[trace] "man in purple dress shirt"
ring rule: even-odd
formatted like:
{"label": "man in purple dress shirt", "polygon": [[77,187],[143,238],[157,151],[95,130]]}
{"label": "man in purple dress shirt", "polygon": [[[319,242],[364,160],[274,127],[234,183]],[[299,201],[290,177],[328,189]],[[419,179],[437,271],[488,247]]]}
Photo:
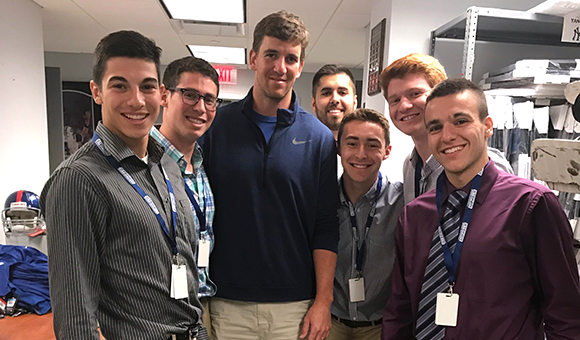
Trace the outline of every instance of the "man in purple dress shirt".
{"label": "man in purple dress shirt", "polygon": [[[478,86],[464,79],[450,79],[439,84],[427,98],[425,117],[430,151],[444,169],[438,188],[419,197],[405,207],[399,218],[396,230],[396,258],[392,276],[392,292],[385,310],[383,320],[382,339],[415,339],[420,298],[428,257],[439,221],[435,192],[440,194],[442,206],[446,206],[448,194],[457,189],[470,193],[482,168],[481,180],[472,210],[464,206],[460,211],[462,220],[466,211],[472,211],[463,242],[453,286],[458,304],[449,303],[450,294],[444,294],[436,304],[437,314],[444,310],[457,326],[442,326],[444,339],[537,339],[580,339],[580,290],[578,272],[573,253],[571,228],[557,198],[550,190],[536,183],[498,170],[488,158],[486,143],[492,133],[493,123],[488,115],[484,94]],[[443,266],[446,283],[449,271]],[[441,242],[434,242],[434,247],[441,246]],[[453,255],[457,256],[458,242]],[[448,293],[447,284],[442,292]]]}

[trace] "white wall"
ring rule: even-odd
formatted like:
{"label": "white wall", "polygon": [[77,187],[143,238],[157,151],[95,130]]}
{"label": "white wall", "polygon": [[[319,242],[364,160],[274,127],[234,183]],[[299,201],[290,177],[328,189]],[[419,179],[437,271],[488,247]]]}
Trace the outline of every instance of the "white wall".
{"label": "white wall", "polygon": [[[48,142],[45,91],[42,20],[40,6],[30,0],[2,0],[0,15],[0,40],[1,51],[0,56],[0,125],[2,129],[0,136],[0,202],[3,210],[5,198],[14,191],[25,189],[40,194],[42,188],[49,175]],[[0,243],[4,243],[4,232],[0,231]]]}
{"label": "white wall", "polygon": [[44,52],[45,65],[48,67],[56,67],[60,68],[61,76],[62,81],[81,82],[89,82],[92,78],[92,69],[95,58],[93,53],[70,53],[48,52]]}
{"label": "white wall", "polygon": [[[384,99],[382,93],[371,96],[367,95],[368,79],[368,63],[370,56],[370,31],[384,18],[386,18],[385,40],[385,55],[382,68],[385,68],[390,62],[387,57],[389,51],[393,45],[390,38],[393,29],[397,29],[393,25],[392,15],[394,5],[392,0],[373,0],[371,16],[371,21],[368,29],[365,66],[364,71],[362,99],[365,107],[376,110],[384,114],[388,118],[390,123],[391,151],[389,158],[383,162],[381,169],[382,174],[387,176],[391,182],[399,181],[403,182],[402,169],[402,165],[405,158],[409,153],[413,146],[412,139],[401,132],[393,125],[389,117],[388,105]],[[416,20],[415,25],[422,25],[421,20]]]}

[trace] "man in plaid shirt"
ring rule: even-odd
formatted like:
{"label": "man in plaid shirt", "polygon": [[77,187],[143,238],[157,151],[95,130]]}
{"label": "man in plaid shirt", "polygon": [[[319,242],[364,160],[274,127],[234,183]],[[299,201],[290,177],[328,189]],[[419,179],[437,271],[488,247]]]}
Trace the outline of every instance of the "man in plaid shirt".
{"label": "man in plaid shirt", "polygon": [[197,261],[199,277],[199,291],[198,296],[204,307],[203,326],[197,339],[206,339],[211,329],[208,307],[208,299],[216,294],[216,285],[209,279],[209,255],[213,247],[214,239],[212,226],[214,214],[214,201],[209,182],[202,164],[203,160],[202,149],[196,141],[210,126],[215,116],[217,107],[221,101],[218,97],[219,89],[218,75],[214,68],[205,60],[191,56],[178,59],[169,64],[164,74],[163,81],[166,90],[162,95],[162,104],[164,108],[162,125],[160,129],[152,128],[151,135],[164,146],[166,154],[170,156],[180,167],[195,218],[196,232],[198,237]]}

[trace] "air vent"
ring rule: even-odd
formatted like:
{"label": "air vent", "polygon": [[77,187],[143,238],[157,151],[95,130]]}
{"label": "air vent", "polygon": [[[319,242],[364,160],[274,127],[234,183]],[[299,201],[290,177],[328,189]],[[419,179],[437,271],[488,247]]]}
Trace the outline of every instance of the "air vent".
{"label": "air vent", "polygon": [[245,36],[246,28],[246,23],[212,23],[189,20],[178,20],[172,19],[170,21],[175,31],[180,34],[198,35],[215,36],[222,36],[241,37]]}

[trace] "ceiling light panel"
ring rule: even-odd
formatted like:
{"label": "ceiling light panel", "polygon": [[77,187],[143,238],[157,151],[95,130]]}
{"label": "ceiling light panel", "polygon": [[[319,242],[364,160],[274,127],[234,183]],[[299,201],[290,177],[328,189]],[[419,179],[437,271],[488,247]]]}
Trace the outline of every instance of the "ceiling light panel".
{"label": "ceiling light panel", "polygon": [[240,48],[229,47],[211,46],[188,45],[188,47],[192,54],[196,57],[201,58],[211,63],[224,64],[236,64],[241,65],[246,64],[246,48]]}
{"label": "ceiling light panel", "polygon": [[245,23],[245,0],[186,0],[160,0],[162,4],[172,19],[197,21],[204,22],[229,23]]}

